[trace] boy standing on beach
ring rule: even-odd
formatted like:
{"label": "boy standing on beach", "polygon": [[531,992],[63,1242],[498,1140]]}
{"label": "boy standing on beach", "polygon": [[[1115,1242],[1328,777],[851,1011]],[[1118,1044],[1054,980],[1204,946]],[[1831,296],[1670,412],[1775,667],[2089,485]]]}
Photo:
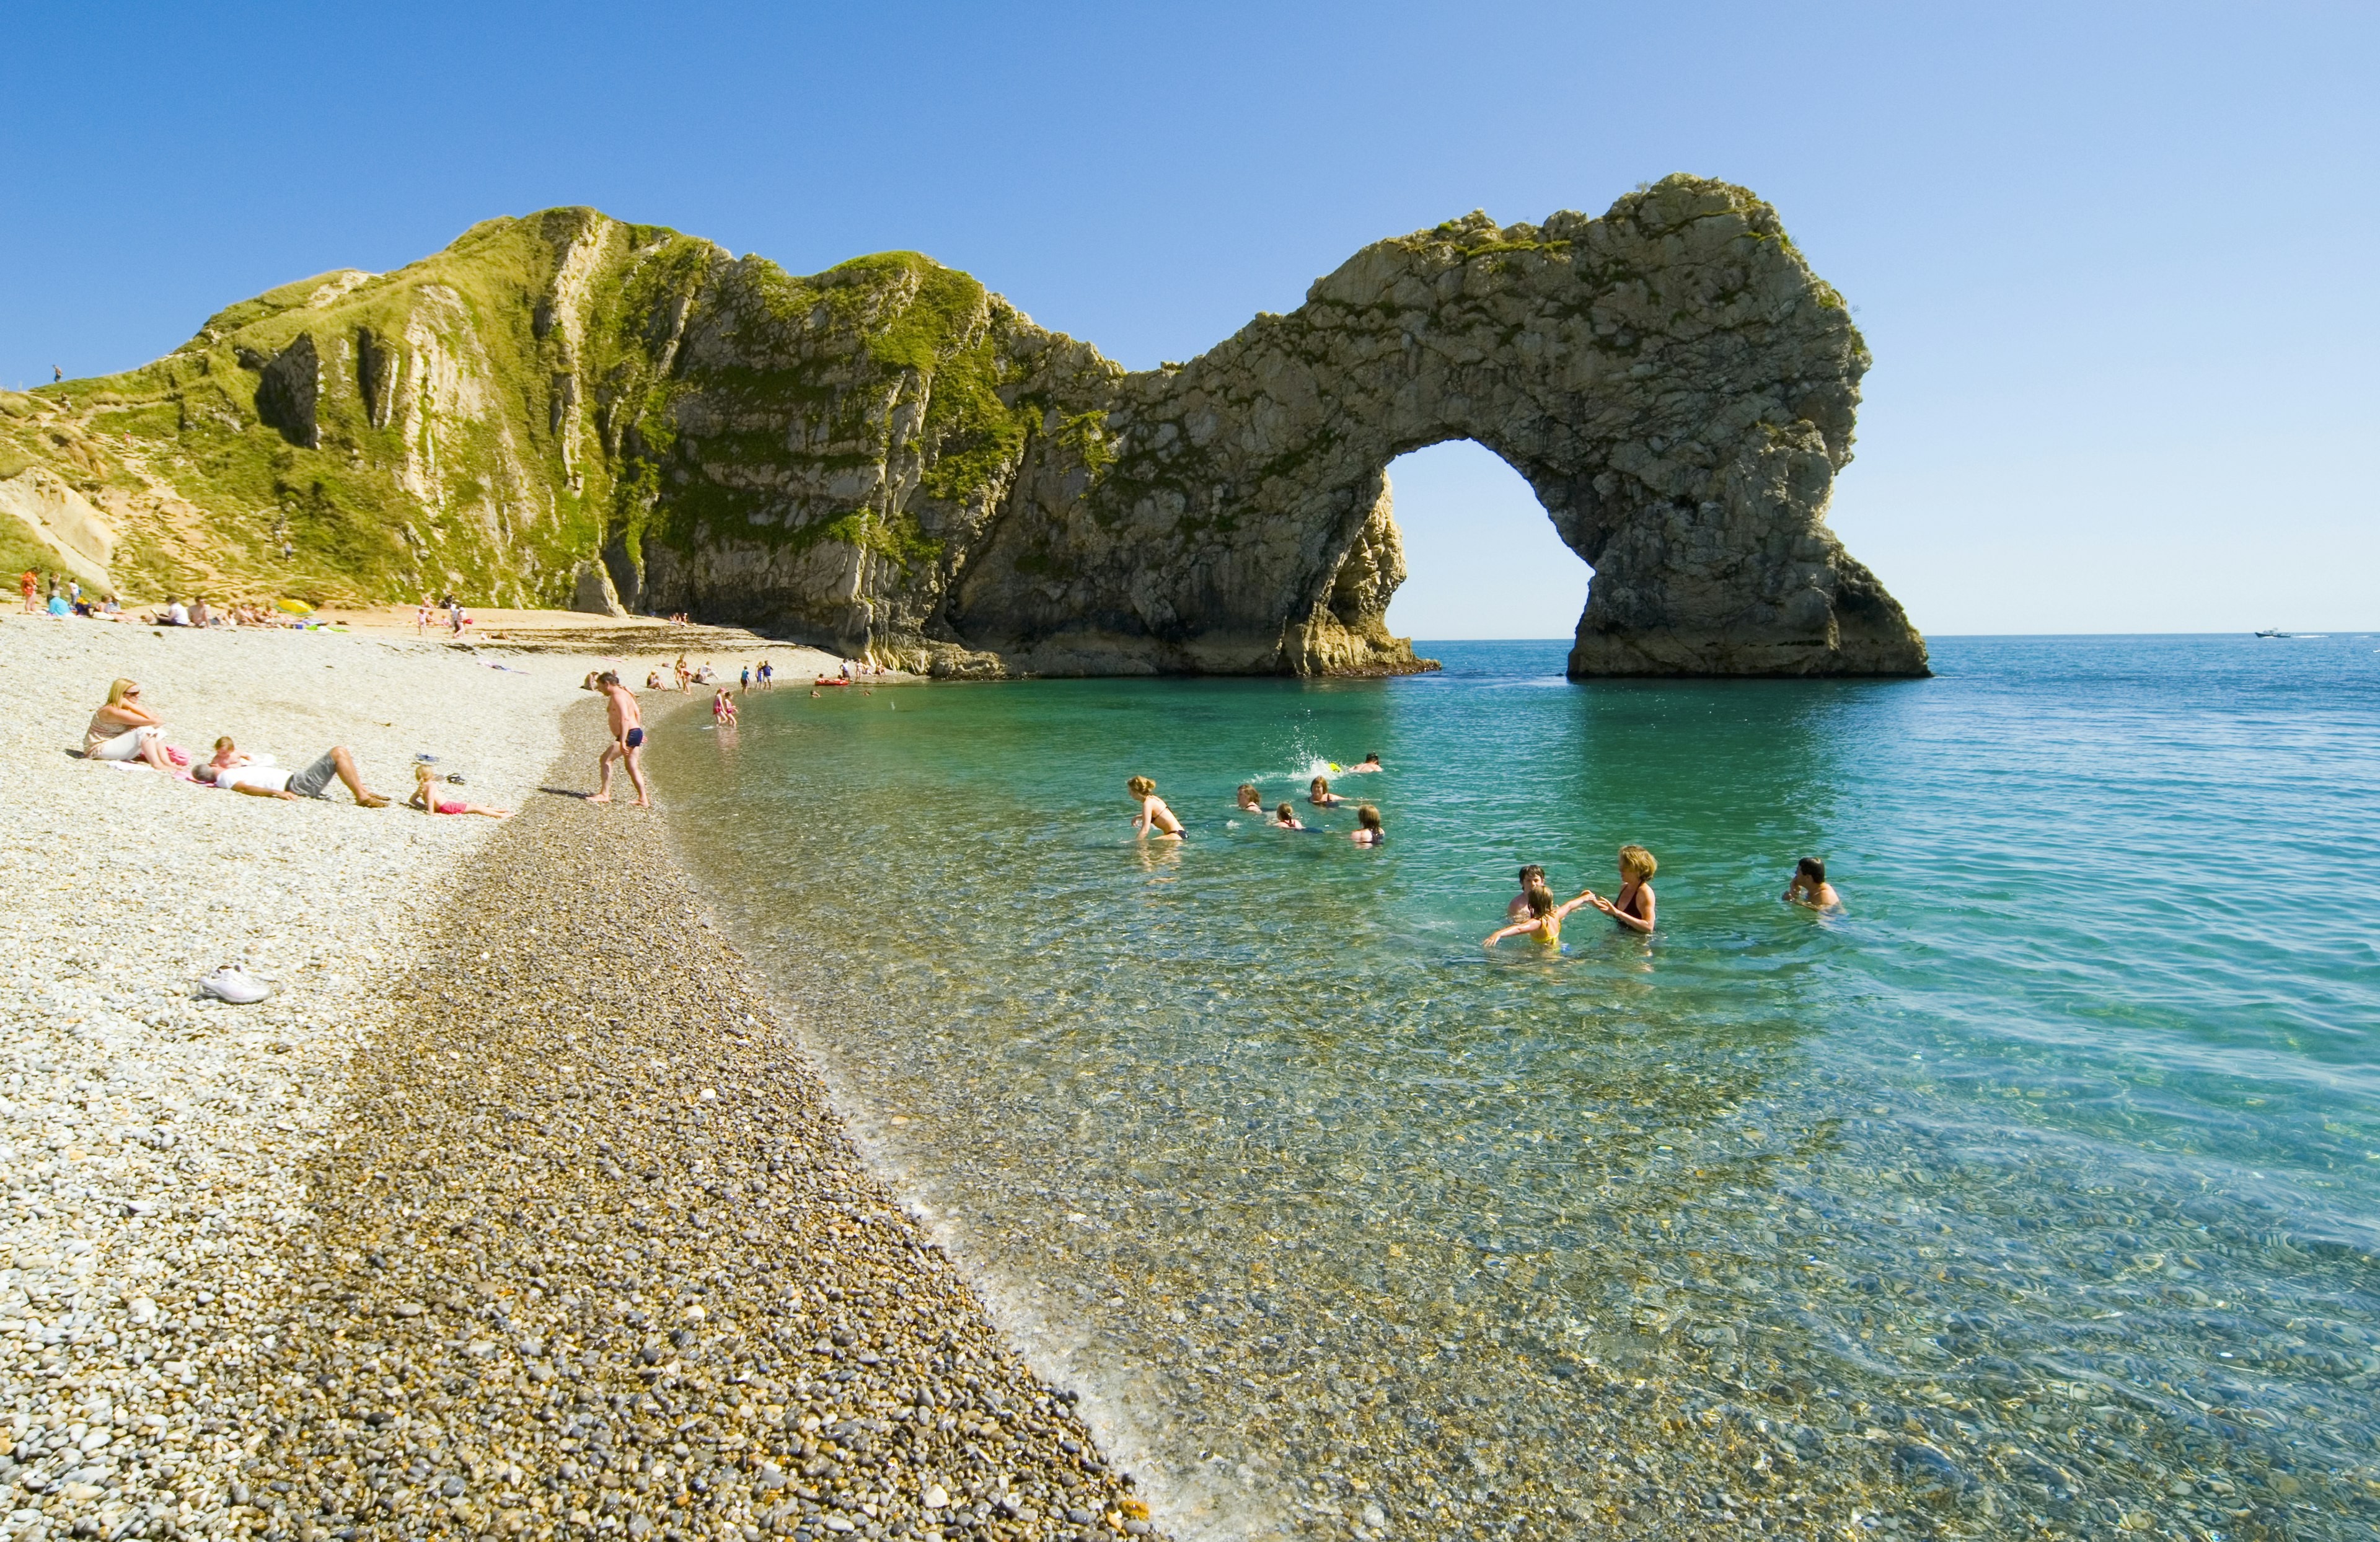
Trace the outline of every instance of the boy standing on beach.
{"label": "boy standing on beach", "polygon": [[641,771],[639,754],[645,738],[638,705],[633,693],[622,685],[616,672],[607,671],[599,676],[597,684],[606,699],[607,714],[613,742],[604,749],[599,762],[600,777],[599,789],[587,800],[592,803],[609,803],[613,763],[615,759],[625,760],[630,781],[638,791],[637,807],[650,807],[650,796]]}

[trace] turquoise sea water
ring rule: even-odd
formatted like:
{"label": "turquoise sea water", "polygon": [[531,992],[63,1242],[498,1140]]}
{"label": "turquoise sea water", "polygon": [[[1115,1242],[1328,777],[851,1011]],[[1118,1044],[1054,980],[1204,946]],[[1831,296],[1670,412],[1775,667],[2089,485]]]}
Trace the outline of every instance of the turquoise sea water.
{"label": "turquoise sea water", "polygon": [[[1939,639],[1930,682],[1566,683],[1560,643],[1429,645],[1444,673],[1390,681],[1068,681],[747,695],[742,728],[720,735],[682,714],[657,735],[654,765],[696,868],[828,1066],[870,1145],[1029,1346],[1066,1375],[1182,1535],[2105,1535],[2369,1536],[2380,1524],[2380,637]],[[1556,955],[1518,941],[1485,952],[1522,861],[1543,862],[1560,893],[1614,888],[1613,850],[1633,840],[1658,855],[1659,931],[1649,942],[1582,910]],[[1295,799],[1317,764],[1378,749],[1389,770],[1342,783],[1383,810],[1388,845],[1268,831],[1231,809],[1238,783]],[[1194,833],[1180,849],[1135,843],[1123,780],[1149,773]],[[1794,858],[1825,856],[1849,912],[1824,919],[1779,902]]]}

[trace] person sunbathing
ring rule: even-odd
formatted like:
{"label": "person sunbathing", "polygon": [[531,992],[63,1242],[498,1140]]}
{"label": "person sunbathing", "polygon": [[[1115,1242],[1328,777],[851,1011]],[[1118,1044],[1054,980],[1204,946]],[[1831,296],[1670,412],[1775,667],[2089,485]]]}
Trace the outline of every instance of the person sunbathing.
{"label": "person sunbathing", "polygon": [[216,741],[214,757],[196,770],[197,780],[252,795],[294,800],[301,797],[327,800],[326,788],[334,778],[346,786],[358,805],[369,807],[386,807],[390,800],[368,791],[352,753],[344,747],[334,747],[306,766],[294,771],[240,753],[228,735]]}
{"label": "person sunbathing", "polygon": [[415,769],[416,789],[407,804],[431,815],[480,815],[500,819],[512,817],[509,809],[461,801],[439,802],[432,783],[432,774],[428,765],[417,763]]}
{"label": "person sunbathing", "polygon": [[128,678],[113,680],[105,703],[95,711],[86,730],[84,751],[85,759],[121,762],[143,761],[169,774],[180,774],[169,756],[163,723],[141,705],[142,687]]}

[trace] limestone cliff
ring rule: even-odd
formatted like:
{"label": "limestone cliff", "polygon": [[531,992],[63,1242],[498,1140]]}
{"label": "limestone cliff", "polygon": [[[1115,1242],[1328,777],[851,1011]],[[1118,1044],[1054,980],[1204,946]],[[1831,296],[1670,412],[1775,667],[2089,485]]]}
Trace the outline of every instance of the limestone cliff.
{"label": "limestone cliff", "polygon": [[1810,272],[1765,203],[1729,185],[1673,176],[1608,211],[1500,228],[1480,214],[1361,250],[1286,316],[1265,315],[1190,364],[1128,374],[1087,345],[1044,330],[966,276],[908,252],[863,258],[804,279],[684,236],[572,209],[480,225],[434,258],[385,276],[346,272],[288,286],[220,314],[185,347],[141,370],[0,400],[0,489],[15,463],[71,483],[114,529],[118,562],[153,582],[389,599],[449,589],[487,601],[679,611],[755,625],[941,673],[1376,673],[1423,667],[1383,621],[1405,566],[1382,468],[1399,453],[1451,438],[1477,439],[1519,469],[1595,577],[1571,661],[1572,674],[1924,674],[1925,650],[1894,601],[1823,526],[1833,475],[1848,459],[1864,348],[1838,295]]}

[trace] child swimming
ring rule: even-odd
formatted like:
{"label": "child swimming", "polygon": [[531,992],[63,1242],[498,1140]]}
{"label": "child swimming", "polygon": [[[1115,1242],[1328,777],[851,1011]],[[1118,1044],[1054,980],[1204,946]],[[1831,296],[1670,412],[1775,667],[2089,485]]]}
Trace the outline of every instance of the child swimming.
{"label": "child swimming", "polygon": [[1362,804],[1357,808],[1358,828],[1351,833],[1351,841],[1359,845],[1377,846],[1385,843],[1385,833],[1378,810],[1371,804]]}
{"label": "child swimming", "polygon": [[1279,804],[1270,824],[1275,828],[1301,831],[1306,828],[1296,819],[1293,804],[1285,801]]}
{"label": "child swimming", "polygon": [[1183,840],[1186,832],[1164,800],[1157,795],[1153,780],[1137,774],[1127,781],[1127,789],[1130,795],[1138,801],[1139,808],[1133,820],[1134,832],[1139,837],[1154,836],[1167,840]]}
{"label": "child swimming", "polygon": [[1561,919],[1577,907],[1595,902],[1591,892],[1585,892],[1568,902],[1557,904],[1550,890],[1540,880],[1528,887],[1523,897],[1528,911],[1528,917],[1499,929],[1484,940],[1483,946],[1492,949],[1504,937],[1526,934],[1538,942],[1550,946],[1559,944]]}
{"label": "child swimming", "polygon": [[1633,844],[1619,848],[1618,866],[1623,882],[1616,897],[1607,900],[1588,891],[1582,896],[1623,927],[1649,935],[1655,925],[1655,896],[1650,881],[1658,865],[1647,848]]}
{"label": "child swimming", "polygon": [[1793,876],[1782,896],[1785,901],[1817,910],[1840,910],[1843,906],[1840,895],[1828,880],[1823,858],[1804,857],[1800,859]]}

